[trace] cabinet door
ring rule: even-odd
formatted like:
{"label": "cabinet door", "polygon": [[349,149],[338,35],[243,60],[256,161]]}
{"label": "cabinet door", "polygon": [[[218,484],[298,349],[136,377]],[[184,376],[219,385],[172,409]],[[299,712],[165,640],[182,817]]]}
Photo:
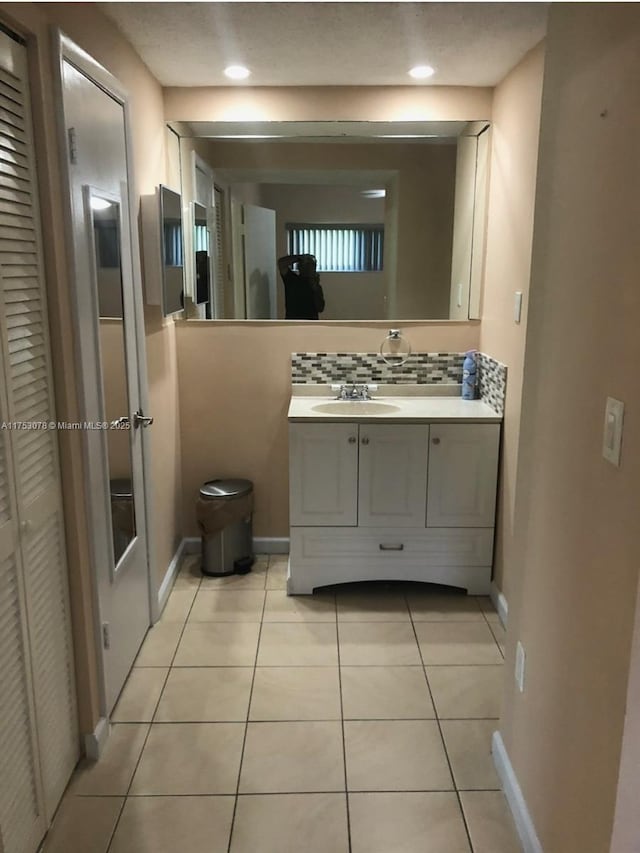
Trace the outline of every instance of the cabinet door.
{"label": "cabinet door", "polygon": [[354,424],[337,423],[317,424],[295,424],[290,424],[290,521],[292,526],[355,526],[357,522],[358,435],[358,426]]}
{"label": "cabinet door", "polygon": [[499,424],[443,424],[431,426],[427,506],[427,527],[494,527],[500,428]]}
{"label": "cabinet door", "polygon": [[363,527],[385,526],[390,527],[424,527],[426,495],[429,427],[425,425],[361,424],[360,432],[359,525]]}

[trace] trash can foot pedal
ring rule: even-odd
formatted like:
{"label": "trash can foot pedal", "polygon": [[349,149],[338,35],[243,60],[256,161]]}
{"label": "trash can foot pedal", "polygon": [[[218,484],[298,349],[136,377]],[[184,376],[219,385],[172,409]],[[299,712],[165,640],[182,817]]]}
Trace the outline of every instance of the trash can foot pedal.
{"label": "trash can foot pedal", "polygon": [[253,564],[254,560],[253,556],[246,557],[240,558],[234,561],[234,572],[237,574],[246,574],[250,572]]}

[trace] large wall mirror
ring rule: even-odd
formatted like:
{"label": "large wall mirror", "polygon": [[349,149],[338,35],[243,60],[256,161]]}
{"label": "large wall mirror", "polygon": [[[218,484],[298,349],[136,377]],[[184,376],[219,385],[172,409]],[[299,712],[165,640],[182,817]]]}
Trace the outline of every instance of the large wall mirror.
{"label": "large wall mirror", "polygon": [[[105,193],[86,186],[85,195],[87,219],[91,223],[95,282],[97,292],[101,374],[104,411],[104,419],[113,425],[127,425],[130,410],[127,374],[127,358],[121,253],[122,233],[120,200]],[[107,431],[106,438],[114,564],[116,568],[136,534],[136,527],[131,446],[132,434],[128,428],[112,428]]]}
{"label": "large wall mirror", "polygon": [[159,189],[160,201],[162,277],[162,306],[164,315],[174,314],[184,308],[184,251],[182,221],[182,207],[181,196],[162,184]]}
{"label": "large wall mirror", "polygon": [[[183,166],[197,156],[213,173],[215,259],[212,268],[216,301],[210,313],[213,319],[368,320],[476,319],[480,317],[480,293],[484,256],[490,127],[489,121],[440,122],[182,122],[173,129],[179,132]],[[185,295],[194,306],[199,300],[195,286]],[[202,311],[187,313],[202,317]]]}

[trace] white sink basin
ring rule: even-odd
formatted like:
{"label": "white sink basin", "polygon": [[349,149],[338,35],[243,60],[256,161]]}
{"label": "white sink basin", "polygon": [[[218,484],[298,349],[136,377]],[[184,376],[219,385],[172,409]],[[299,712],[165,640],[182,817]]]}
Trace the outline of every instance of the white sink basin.
{"label": "white sink basin", "polygon": [[400,407],[396,405],[374,401],[351,401],[348,400],[317,404],[311,407],[313,411],[326,414],[337,414],[347,416],[354,416],[384,414],[388,414],[400,411]]}

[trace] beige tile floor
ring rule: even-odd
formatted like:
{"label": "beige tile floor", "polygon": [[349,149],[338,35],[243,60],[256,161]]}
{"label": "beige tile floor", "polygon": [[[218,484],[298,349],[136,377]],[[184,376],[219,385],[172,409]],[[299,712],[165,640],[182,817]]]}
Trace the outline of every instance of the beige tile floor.
{"label": "beige tile floor", "polygon": [[161,620],[148,634],[114,712],[111,736],[101,762],[79,766],[44,845],[44,853],[421,853],[516,853],[520,850],[490,754],[490,741],[499,716],[503,673],[503,630],[489,600],[439,592],[416,585],[359,585],[328,590],[311,597],[288,598],[285,593],[286,557],[261,557],[250,575],[220,579],[200,578],[197,557],[186,558]]}

